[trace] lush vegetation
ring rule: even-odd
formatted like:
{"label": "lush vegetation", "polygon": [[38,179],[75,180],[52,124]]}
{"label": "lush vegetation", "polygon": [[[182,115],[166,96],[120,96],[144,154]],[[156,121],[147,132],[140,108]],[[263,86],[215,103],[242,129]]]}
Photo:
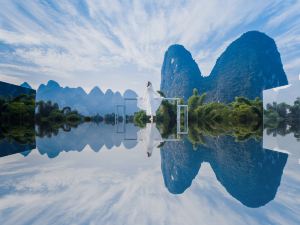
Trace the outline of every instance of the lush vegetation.
{"label": "lush vegetation", "polygon": [[256,126],[261,124],[263,113],[262,102],[258,97],[254,100],[250,100],[246,98],[242,97],[236,97],[234,101],[228,104],[221,103],[217,102],[212,102],[204,104],[206,94],[199,96],[195,88],[193,96],[190,97],[188,101],[189,111],[189,120],[195,123],[200,124],[204,123],[215,124],[222,124],[228,126],[234,126],[238,125],[245,126]]}
{"label": "lush vegetation", "polygon": [[1,128],[0,137],[0,141],[4,139],[8,140],[10,142],[15,141],[19,143],[20,144],[34,144],[35,142],[35,131],[33,126],[18,125],[14,125],[5,123],[6,124],[1,124],[0,130]]}
{"label": "lush vegetation", "polygon": [[266,105],[266,109],[264,111],[264,126],[267,130],[267,133],[270,134],[272,133],[275,137],[277,134],[281,135],[285,135],[291,133],[293,133],[295,137],[299,139],[300,141],[300,97],[299,97],[295,100],[293,105],[289,105],[285,103],[281,103],[273,102],[272,104],[268,104]]}
{"label": "lush vegetation", "polygon": [[[176,136],[177,128],[177,101],[171,102],[164,100],[159,108],[157,112],[157,126],[160,131],[162,135],[162,137],[166,138],[170,136],[171,135]],[[181,121],[182,123],[179,125],[183,126],[183,116],[183,112],[181,112]],[[178,103],[180,104],[184,104],[184,100],[180,99]]]}
{"label": "lush vegetation", "polygon": [[20,125],[24,125],[28,124],[31,125],[34,123],[35,101],[35,97],[30,95],[23,94],[14,98],[6,97],[7,98],[1,97],[0,98],[0,120],[1,124]]}
{"label": "lush vegetation", "polygon": [[16,141],[21,144],[26,144],[30,143],[31,144],[35,142],[34,122],[35,104],[35,95],[22,94],[14,98],[10,97],[0,97],[0,140],[5,139],[9,141]]}
{"label": "lush vegetation", "polygon": [[142,110],[143,111],[136,112],[134,115],[133,121],[135,125],[139,126],[140,127],[145,127],[146,125],[146,123],[150,122],[150,117],[146,115],[146,112]]}
{"label": "lush vegetation", "polygon": [[[157,109],[156,117],[154,117],[154,122],[156,122],[158,128],[163,137],[167,137],[172,134],[176,132],[176,117],[177,103],[175,102],[170,102],[166,100],[163,100],[158,110]],[[148,124],[150,121],[150,116],[147,116],[145,111],[139,111],[134,114],[133,121],[137,126],[141,127],[145,127],[147,122]],[[160,93],[163,97],[163,93],[160,92]],[[182,99],[180,102],[183,101]]]}
{"label": "lush vegetation", "polygon": [[56,135],[60,129],[64,129],[62,130],[69,131],[72,127],[76,127],[84,121],[88,121],[91,119],[81,115],[75,110],[73,110],[69,107],[65,107],[62,109],[60,109],[57,103],[53,103],[50,101],[45,102],[40,100],[36,105],[36,109],[35,120],[37,127],[37,136],[51,136],[52,134]]}
{"label": "lush vegetation", "polygon": [[238,140],[244,140],[252,137],[257,138],[261,138],[263,112],[262,101],[258,98],[252,100],[242,97],[236,97],[234,102],[227,104],[216,102],[205,103],[205,98],[206,94],[198,95],[197,90],[194,90],[193,96],[188,99],[190,128],[189,137],[193,143],[201,142],[201,136],[218,136],[222,134],[226,134],[234,136]]}
{"label": "lush vegetation", "polygon": [[[234,136],[238,140],[244,140],[251,137],[256,138],[260,138],[262,133],[262,124],[263,112],[262,101],[258,98],[252,100],[242,97],[236,97],[232,103],[227,104],[216,102],[205,103],[206,94],[199,95],[197,90],[193,89],[193,95],[188,99],[189,115],[189,138],[193,144],[202,143],[203,136],[217,136],[226,134]],[[177,108],[176,103],[171,103],[167,101],[163,101],[162,104],[158,110],[156,120],[158,128],[164,137],[176,132],[176,110]],[[148,120],[146,113],[141,111],[135,114],[134,120],[137,125],[143,127]],[[183,104],[183,100],[180,100],[180,104]]]}
{"label": "lush vegetation", "polygon": [[57,103],[53,103],[50,101],[45,102],[43,101],[39,101],[36,105],[36,113],[35,118],[37,123],[51,122],[54,123],[76,123],[82,121],[82,119],[84,119],[82,115],[81,115],[76,111],[72,111],[70,107],[64,107],[63,109],[59,109],[59,107]]}

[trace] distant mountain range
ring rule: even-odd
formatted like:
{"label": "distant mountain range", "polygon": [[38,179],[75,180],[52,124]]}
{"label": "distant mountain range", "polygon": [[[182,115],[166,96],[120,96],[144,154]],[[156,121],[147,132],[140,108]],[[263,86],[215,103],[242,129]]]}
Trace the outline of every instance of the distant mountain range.
{"label": "distant mountain range", "polygon": [[[57,103],[61,109],[62,107],[68,106],[75,110],[84,115],[90,115],[90,116],[98,114],[103,115],[115,112],[116,105],[124,105],[124,98],[136,98],[137,94],[131,90],[126,90],[122,96],[120,92],[114,92],[109,89],[104,93],[99,87],[94,87],[88,94],[80,87],[74,88],[66,87],[62,87],[55,81],[51,80],[46,84],[41,84],[37,90],[36,100],[51,101]],[[136,101],[126,101],[126,114],[131,115],[138,110]],[[27,83],[23,83],[22,86],[31,87]],[[120,108],[120,113],[122,113]]]}
{"label": "distant mountain range", "polygon": [[202,76],[200,71],[190,52],[185,49],[182,45],[173,45],[169,47],[165,54],[161,74],[161,91],[168,97],[183,97],[186,101],[192,94],[192,89],[197,88],[200,94],[206,92],[208,101],[231,102],[237,96],[243,96],[252,99],[256,97],[262,97],[262,91],[266,89],[272,88],[288,84],[287,78],[282,65],[281,59],[274,40],[263,33],[256,31],[249,31],[230,44],[225,51],[218,59],[209,76],[207,77]]}

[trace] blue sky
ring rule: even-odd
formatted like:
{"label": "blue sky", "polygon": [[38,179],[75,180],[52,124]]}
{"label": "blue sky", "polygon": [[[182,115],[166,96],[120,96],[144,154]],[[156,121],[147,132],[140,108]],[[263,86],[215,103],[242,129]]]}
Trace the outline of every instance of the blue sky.
{"label": "blue sky", "polygon": [[267,0],[253,1],[232,0],[228,1],[213,0],[209,1],[194,0],[186,1],[177,1],[173,0],[157,1],[80,0],[64,1],[40,0],[0,0],[0,80],[18,84],[27,81],[35,88],[51,79],[56,80],[64,86],[81,86],[88,91],[97,84],[103,91],[108,88],[121,91],[130,88],[140,93],[143,91],[146,81],[151,80],[157,90],[160,83],[160,70],[163,60],[164,53],[169,45],[176,43],[183,44],[192,54],[204,75],[209,74],[216,60],[229,44],[243,33],[249,30],[260,30],[275,39],[289,80],[296,80],[300,72],[300,1],[271,1]]}

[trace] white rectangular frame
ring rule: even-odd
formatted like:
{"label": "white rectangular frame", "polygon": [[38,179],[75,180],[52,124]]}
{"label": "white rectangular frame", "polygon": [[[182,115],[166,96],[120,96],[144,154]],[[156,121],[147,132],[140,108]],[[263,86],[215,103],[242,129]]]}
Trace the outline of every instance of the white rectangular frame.
{"label": "white rectangular frame", "polygon": [[[178,104],[177,107],[177,134],[188,134],[188,105],[186,105]],[[182,108],[184,111],[184,129],[182,132],[181,127],[181,112]]]}

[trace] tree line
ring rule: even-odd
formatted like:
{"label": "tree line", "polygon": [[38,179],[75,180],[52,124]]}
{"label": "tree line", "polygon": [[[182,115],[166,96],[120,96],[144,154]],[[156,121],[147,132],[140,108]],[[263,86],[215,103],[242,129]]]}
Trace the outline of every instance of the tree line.
{"label": "tree line", "polygon": [[265,109],[264,110],[264,126],[266,129],[267,134],[273,134],[274,136],[281,135],[283,136],[288,134],[293,133],[295,137],[299,140],[300,140],[300,97],[297,97],[292,106],[288,104],[283,102],[279,103],[275,102],[267,104]]}
{"label": "tree line", "polygon": [[[250,100],[244,97],[236,97],[234,101],[228,104],[217,102],[205,102],[206,93],[199,95],[197,89],[193,89],[193,94],[187,101],[188,108],[189,132],[189,137],[192,143],[201,143],[201,137],[204,135],[217,136],[223,134],[229,134],[234,136],[239,140],[243,140],[250,137],[259,138],[261,137],[262,129],[263,107],[260,98]],[[163,136],[167,136],[176,131],[176,124],[177,104],[175,101],[174,103],[164,100],[159,108],[155,119],[157,124],[158,130],[159,128]],[[145,123],[149,122],[149,118],[143,110],[134,115],[134,122],[139,126],[145,126]],[[178,104],[184,104],[183,99],[181,99]]]}

